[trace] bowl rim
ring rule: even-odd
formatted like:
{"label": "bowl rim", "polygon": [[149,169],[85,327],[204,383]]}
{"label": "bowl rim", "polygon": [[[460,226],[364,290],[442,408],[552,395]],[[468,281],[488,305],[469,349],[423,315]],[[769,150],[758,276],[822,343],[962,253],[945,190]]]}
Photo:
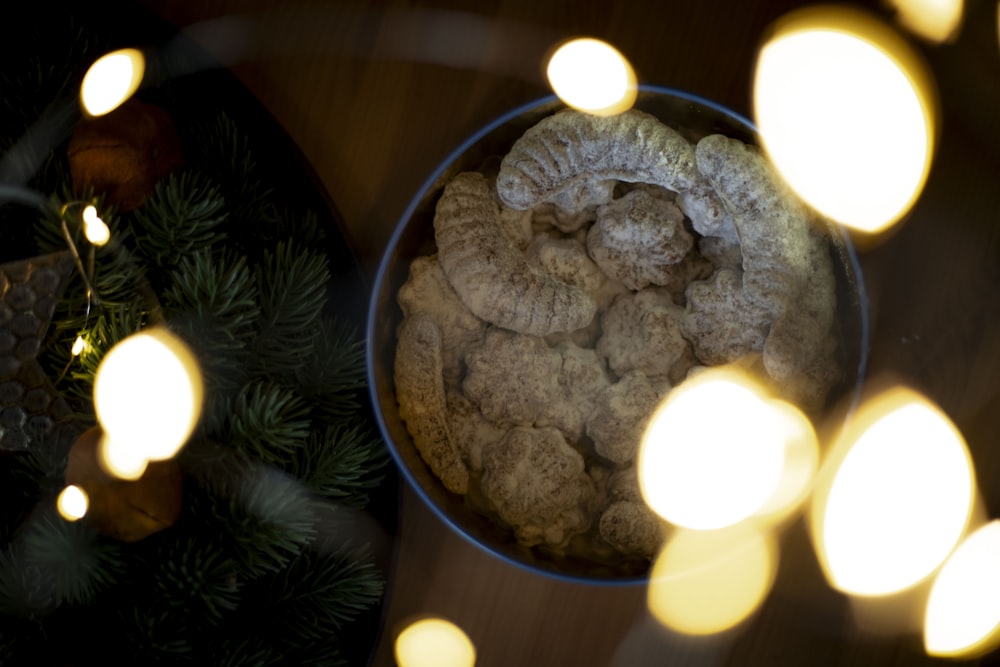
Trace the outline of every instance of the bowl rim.
{"label": "bowl rim", "polygon": [[[557,96],[550,94],[522,104],[498,116],[474,132],[448,153],[414,193],[383,250],[372,285],[366,320],[366,368],[369,394],[379,431],[397,467],[409,487],[431,511],[453,531],[476,548],[523,571],[564,582],[606,587],[623,587],[647,584],[650,574],[609,577],[577,575],[544,568],[520,560],[476,538],[439,505],[421,485],[407,466],[390,435],[390,429],[380,408],[380,400],[375,383],[376,371],[373,351],[376,347],[377,311],[382,287],[390,273],[395,252],[406,230],[406,224],[418,210],[428,192],[432,190],[452,164],[479,141],[508,122],[539,108],[561,102]],[[860,261],[857,250],[847,234],[841,229],[843,257],[856,281],[855,289],[860,318],[860,343],[856,385],[860,386],[867,374],[870,343],[869,303]],[[638,92],[669,96],[708,108],[757,134],[758,128],[749,118],[712,100],[683,90],[653,84],[639,84]],[[855,410],[860,400],[860,391],[855,390],[846,408],[848,414]]]}

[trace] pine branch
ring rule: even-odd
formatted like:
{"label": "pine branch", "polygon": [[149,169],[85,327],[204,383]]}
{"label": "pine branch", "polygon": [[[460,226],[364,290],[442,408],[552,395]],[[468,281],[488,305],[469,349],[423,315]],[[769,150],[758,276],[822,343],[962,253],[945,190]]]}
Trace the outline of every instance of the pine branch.
{"label": "pine branch", "polygon": [[297,383],[303,395],[313,402],[323,417],[329,419],[340,419],[356,414],[361,406],[356,394],[367,386],[364,341],[351,329],[334,318],[324,317],[319,321],[316,333],[311,336],[314,341],[312,352],[296,374]]}
{"label": "pine branch", "polygon": [[368,426],[356,420],[352,423],[333,424],[327,427],[324,432],[313,434],[296,458],[292,473],[299,477],[312,489],[327,499],[346,506],[359,507],[367,503],[367,491],[378,486],[383,477],[380,471],[388,461],[387,451],[380,439],[372,434]]}
{"label": "pine branch", "polygon": [[271,465],[283,467],[304,445],[309,436],[310,422],[308,415],[308,406],[291,390],[276,384],[257,381],[246,386],[234,400],[224,437],[231,446],[249,457]]}
{"label": "pine branch", "polygon": [[353,553],[323,555],[307,550],[294,559],[286,569],[266,578],[263,593],[271,623],[288,632],[279,632],[279,636],[296,639],[305,645],[335,636],[351,622],[380,599],[383,588],[382,579],[365,554]]}
{"label": "pine branch", "polygon": [[209,388],[234,391],[245,382],[244,368],[249,360],[248,341],[252,339],[256,320],[259,316],[256,285],[245,259],[228,253],[215,258],[208,250],[201,250],[182,260],[172,275],[172,285],[164,295],[164,311],[171,328],[189,344],[198,359]]}
{"label": "pine branch", "polygon": [[115,653],[125,660],[125,664],[181,665],[186,664],[198,664],[197,656],[193,654],[192,629],[184,615],[179,615],[172,610],[159,607],[152,601],[141,601],[131,608],[118,610],[116,626],[121,629],[119,636],[114,638],[121,643],[115,648]]}
{"label": "pine branch", "polygon": [[280,242],[288,242],[293,240],[301,246],[313,248],[322,248],[327,241],[327,236],[314,210],[300,212],[289,206],[282,206],[274,212],[273,219],[265,221],[258,229],[256,235],[263,247],[271,247]]}
{"label": "pine branch", "polygon": [[273,372],[283,374],[300,370],[311,353],[319,321],[326,302],[329,274],[325,257],[310,250],[302,251],[293,243],[279,243],[273,253],[268,250],[255,273],[261,302],[261,318],[254,349],[254,360],[261,373]]}
{"label": "pine branch", "polygon": [[245,632],[234,638],[227,638],[214,647],[210,663],[216,667],[282,667],[290,664],[285,653],[277,647],[267,643],[257,635],[250,632]]}
{"label": "pine branch", "polygon": [[208,493],[202,500],[206,506],[193,510],[219,529],[216,532],[228,542],[227,547],[248,577],[253,578],[265,573],[277,571],[286,566],[316,536],[315,501],[301,482],[282,472],[264,465],[239,463],[239,459],[233,455],[230,461],[223,461],[210,471],[202,471],[202,480]]}
{"label": "pine branch", "polygon": [[272,219],[271,206],[272,188],[265,185],[259,173],[252,144],[229,114],[222,112],[210,123],[196,123],[194,134],[187,143],[192,151],[191,162],[201,165],[206,176],[214,183],[218,183],[231,220],[238,227],[258,224]]}
{"label": "pine branch", "polygon": [[224,201],[217,186],[210,184],[206,178],[199,173],[190,171],[179,174],[172,174],[158,183],[144,205],[133,213],[133,229],[139,251],[161,270],[168,270],[176,266],[182,258],[206,249],[225,236],[215,229],[225,221],[227,214]]}
{"label": "pine branch", "polygon": [[66,522],[48,509],[29,519],[29,524],[8,548],[0,568],[0,600],[12,605],[12,609],[0,609],[6,613],[39,614],[64,604],[79,605],[91,604],[100,592],[110,588],[123,568],[120,548],[117,544],[100,537],[84,522]]}
{"label": "pine branch", "polygon": [[[89,327],[81,330],[71,329],[60,334],[57,345],[52,346],[47,366],[55,371],[49,377],[63,376],[57,386],[73,408],[77,418],[86,423],[93,423],[93,384],[97,369],[105,355],[116,344],[147,326],[146,315],[137,303],[122,305],[115,309],[102,309],[95,319],[91,319]],[[72,344],[78,332],[87,345],[78,357],[71,357]],[[60,373],[64,369],[68,369],[65,374]]]}
{"label": "pine branch", "polygon": [[189,615],[194,618],[203,618],[214,625],[220,623],[228,612],[236,610],[239,604],[241,584],[237,576],[237,563],[216,549],[215,545],[196,536],[186,536],[174,539],[157,551],[156,556],[149,564],[149,572],[155,572],[152,595],[162,604],[176,613]]}

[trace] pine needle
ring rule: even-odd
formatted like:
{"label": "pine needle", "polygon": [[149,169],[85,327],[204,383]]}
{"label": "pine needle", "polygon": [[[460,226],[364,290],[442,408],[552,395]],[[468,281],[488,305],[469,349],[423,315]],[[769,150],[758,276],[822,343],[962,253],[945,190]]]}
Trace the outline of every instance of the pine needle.
{"label": "pine needle", "polygon": [[146,203],[133,214],[133,227],[138,250],[161,270],[168,270],[176,266],[182,258],[208,248],[214,243],[222,240],[223,236],[217,229],[226,219],[225,203],[218,188],[197,172],[188,171],[178,174],[172,174],[157,184]]}

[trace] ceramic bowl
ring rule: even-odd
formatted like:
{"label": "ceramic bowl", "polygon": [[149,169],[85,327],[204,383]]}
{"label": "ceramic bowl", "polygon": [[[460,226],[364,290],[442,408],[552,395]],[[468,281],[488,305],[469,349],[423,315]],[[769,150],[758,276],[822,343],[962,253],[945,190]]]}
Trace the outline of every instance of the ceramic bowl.
{"label": "ceramic bowl", "polygon": [[[519,545],[509,529],[473,509],[464,497],[448,492],[423,461],[398,413],[393,376],[397,328],[403,316],[396,299],[400,286],[406,281],[411,260],[436,252],[432,223],[435,204],[448,180],[461,171],[479,170],[495,164],[528,128],[564,106],[552,96],[513,110],[482,128],[453,151],[430,176],[411,201],[393,233],[378,268],[369,307],[367,328],[368,380],[377,419],[384,439],[406,481],[446,524],[480,548],[516,566],[561,579],[598,584],[634,583],[643,581],[648,575],[649,561],[636,559],[600,560],[554,553]],[[841,402],[857,391],[866,366],[868,343],[867,303],[857,256],[846,235],[831,226],[831,251],[837,279],[840,358],[846,371],[843,383],[832,391],[832,400]],[[720,133],[756,144],[755,128],[747,119],[712,102],[681,91],[655,87],[641,87],[635,107],[652,114],[694,142],[707,134]]]}

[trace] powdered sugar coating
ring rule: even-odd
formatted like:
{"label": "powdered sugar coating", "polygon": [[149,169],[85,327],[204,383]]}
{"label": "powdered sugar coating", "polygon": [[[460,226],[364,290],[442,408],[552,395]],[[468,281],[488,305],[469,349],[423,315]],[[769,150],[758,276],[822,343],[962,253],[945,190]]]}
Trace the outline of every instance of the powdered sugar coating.
{"label": "powdered sugar coating", "polygon": [[572,197],[577,193],[593,193],[596,184],[612,180],[655,184],[674,191],[688,190],[699,178],[695,165],[693,148],[685,138],[650,114],[634,109],[613,116],[595,116],[572,110],[560,111],[544,119],[524,133],[503,159],[497,179],[497,188],[500,199],[513,208],[528,209],[545,202],[558,201],[565,210],[576,211],[594,204],[594,195]]}
{"label": "powdered sugar coating", "polygon": [[460,494],[467,493],[469,476],[448,426],[445,391],[441,357],[441,334],[434,321],[425,315],[417,314],[404,319],[399,329],[395,368],[396,393],[400,414],[413,438],[415,446],[423,459],[448,490]]}
{"label": "powdered sugar coating", "polygon": [[574,330],[589,324],[596,312],[596,305],[584,290],[561,282],[528,264],[524,256],[502,231],[499,222],[499,206],[485,177],[476,172],[466,172],[456,176],[447,184],[438,203],[434,219],[435,236],[441,265],[448,280],[465,305],[479,317],[490,323],[522,333],[538,335]]}
{"label": "powdered sugar coating", "polygon": [[683,212],[671,201],[653,196],[644,190],[633,190],[598,209],[596,221],[587,234],[587,250],[604,272],[633,290],[639,290],[651,284],[664,285],[671,280],[670,269],[687,255],[694,242],[694,237],[685,229]]}
{"label": "powdered sugar coating", "polygon": [[[523,546],[542,544],[557,550],[584,541],[598,552],[650,557],[663,539],[663,523],[647,509],[634,483],[623,496],[618,473],[634,473],[635,456],[648,418],[671,387],[702,367],[735,362],[769,378],[780,394],[809,409],[819,406],[836,379],[833,280],[826,236],[813,228],[805,209],[780,187],[759,153],[738,141],[713,135],[694,146],[648,114],[632,111],[608,121],[568,111],[551,116],[526,133],[504,158],[495,184],[479,173],[461,173],[448,183],[437,205],[435,228],[442,274],[464,307],[481,321],[484,333],[478,340],[466,339],[445,377],[446,424],[478,495],[470,501],[511,528]],[[593,315],[567,317],[581,302],[584,293]]]}
{"label": "powdered sugar coating", "polygon": [[483,458],[482,491],[504,521],[512,527],[519,541],[528,546],[543,544],[555,546],[563,545],[573,536],[586,530],[592,522],[591,504],[596,496],[594,484],[586,472],[584,458],[565,439],[557,429],[517,427],[512,429],[502,441],[487,448]]}

